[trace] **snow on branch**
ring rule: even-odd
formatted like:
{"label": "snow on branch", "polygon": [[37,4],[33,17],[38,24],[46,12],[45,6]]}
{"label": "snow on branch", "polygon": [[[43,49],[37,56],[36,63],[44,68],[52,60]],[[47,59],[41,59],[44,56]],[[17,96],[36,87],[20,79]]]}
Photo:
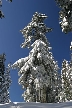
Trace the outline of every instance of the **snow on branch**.
{"label": "snow on branch", "polygon": [[32,43],[36,40],[39,39],[40,39],[47,44],[48,44],[47,41],[46,36],[45,38],[45,33],[48,32],[52,31],[52,28],[45,27],[47,26],[44,24],[44,20],[48,17],[44,14],[40,14],[42,13],[35,12],[35,14],[34,14],[32,19],[30,23],[27,25],[29,26],[27,26],[21,30],[20,31],[23,35],[24,38],[25,36],[25,42],[21,44],[21,48],[25,48],[26,47],[30,48]]}

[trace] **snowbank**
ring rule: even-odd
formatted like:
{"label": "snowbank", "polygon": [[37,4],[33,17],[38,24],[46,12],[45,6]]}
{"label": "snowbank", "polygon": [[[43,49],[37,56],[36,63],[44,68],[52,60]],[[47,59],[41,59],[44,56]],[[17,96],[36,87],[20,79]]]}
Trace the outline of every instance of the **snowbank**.
{"label": "snowbank", "polygon": [[37,103],[31,102],[33,103],[29,102],[31,103],[27,102],[29,103],[25,102],[13,102],[12,104],[12,102],[8,104],[0,104],[0,108],[72,108],[72,102],[68,102],[60,103]]}

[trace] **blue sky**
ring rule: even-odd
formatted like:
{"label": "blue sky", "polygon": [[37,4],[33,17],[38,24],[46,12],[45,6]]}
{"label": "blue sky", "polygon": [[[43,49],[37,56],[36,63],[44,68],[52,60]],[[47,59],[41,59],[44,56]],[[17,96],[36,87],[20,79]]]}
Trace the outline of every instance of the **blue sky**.
{"label": "blue sky", "polygon": [[[65,34],[61,32],[61,29],[59,25],[58,18],[59,18],[59,14],[58,13],[60,9],[59,9],[54,0],[13,0],[13,2],[11,3],[9,3],[4,0],[3,1],[3,6],[1,10],[2,10],[5,15],[5,17],[4,19],[0,19],[0,53],[1,55],[4,51],[6,55],[6,67],[9,62],[15,63],[14,62],[17,60],[24,57],[28,56],[29,51],[28,49],[24,49],[20,48],[20,44],[23,42],[23,38],[21,33],[18,31],[24,28],[31,20],[32,16],[36,11],[42,13],[46,14],[48,17],[49,18],[45,20],[46,25],[49,27],[53,28],[53,31],[49,33],[46,34],[48,41],[49,41],[52,48],[52,52],[54,57],[56,61],[58,61],[59,66],[61,69],[61,64],[63,60],[63,59],[70,60],[70,48],[69,50],[71,39],[72,41],[72,33]],[[11,72],[11,76],[12,82],[10,90],[10,97],[12,102],[23,102],[23,97],[22,99],[21,95],[23,92],[22,88],[21,87],[18,83],[18,71],[16,70],[12,70]]]}

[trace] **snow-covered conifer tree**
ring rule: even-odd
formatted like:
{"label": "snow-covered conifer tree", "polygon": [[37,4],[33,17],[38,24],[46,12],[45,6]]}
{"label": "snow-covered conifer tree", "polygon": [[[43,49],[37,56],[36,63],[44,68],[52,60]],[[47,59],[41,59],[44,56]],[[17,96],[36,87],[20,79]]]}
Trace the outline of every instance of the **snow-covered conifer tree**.
{"label": "snow-covered conifer tree", "polygon": [[60,21],[59,23],[62,29],[62,32],[67,33],[72,31],[72,0],[55,0],[61,9],[61,11],[59,13],[60,19],[59,17]]}
{"label": "snow-covered conifer tree", "polygon": [[69,76],[68,72],[69,74],[69,69],[70,67],[68,61],[64,59],[64,61],[62,63],[61,78],[62,80],[62,90],[59,95],[60,95],[60,102],[64,102],[68,100],[68,95],[70,90],[69,87],[70,86],[69,81],[68,74]]}
{"label": "snow-covered conifer tree", "polygon": [[55,101],[56,96],[58,96],[58,79],[58,70],[59,68],[57,63],[54,59],[54,58],[51,51],[50,53],[51,46],[50,48],[50,44],[45,36],[46,32],[49,32],[53,29],[46,27],[46,25],[44,23],[44,19],[45,19],[48,17],[44,14],[40,14],[42,13],[35,12],[35,14],[33,16],[32,20],[24,29],[20,30],[23,35],[24,38],[25,36],[25,42],[21,44],[21,48],[26,48],[24,47],[30,48],[32,49],[27,57],[23,58],[20,59],[15,62],[12,66],[12,68],[19,69],[19,70],[18,74],[20,75],[19,82],[22,86],[22,88],[25,88],[24,94],[22,95],[26,101],[27,102],[41,102],[46,103],[51,102],[55,102],[56,100]]}
{"label": "snow-covered conifer tree", "polygon": [[[70,65],[67,60],[64,59],[64,61],[62,63],[61,78],[62,80],[62,90],[59,95],[60,95],[60,102],[63,102],[72,100],[72,52],[71,54],[71,58]],[[72,50],[72,41],[71,43],[70,50]]]}
{"label": "snow-covered conifer tree", "polygon": [[9,72],[10,74],[10,69],[7,67],[5,70],[5,62],[4,64],[5,60],[5,54],[1,54],[3,55],[0,55],[0,103],[4,104],[5,103],[9,103],[10,102],[9,93],[8,88],[9,90],[10,84],[11,82]]}

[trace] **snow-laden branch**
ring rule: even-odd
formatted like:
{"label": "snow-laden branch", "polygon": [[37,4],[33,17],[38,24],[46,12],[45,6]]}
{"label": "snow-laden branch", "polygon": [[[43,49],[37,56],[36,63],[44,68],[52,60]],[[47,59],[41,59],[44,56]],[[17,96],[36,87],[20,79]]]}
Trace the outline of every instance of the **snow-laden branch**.
{"label": "snow-laden branch", "polygon": [[16,61],[12,66],[13,69],[20,68],[22,67],[29,58],[27,56],[26,58],[22,58]]}

